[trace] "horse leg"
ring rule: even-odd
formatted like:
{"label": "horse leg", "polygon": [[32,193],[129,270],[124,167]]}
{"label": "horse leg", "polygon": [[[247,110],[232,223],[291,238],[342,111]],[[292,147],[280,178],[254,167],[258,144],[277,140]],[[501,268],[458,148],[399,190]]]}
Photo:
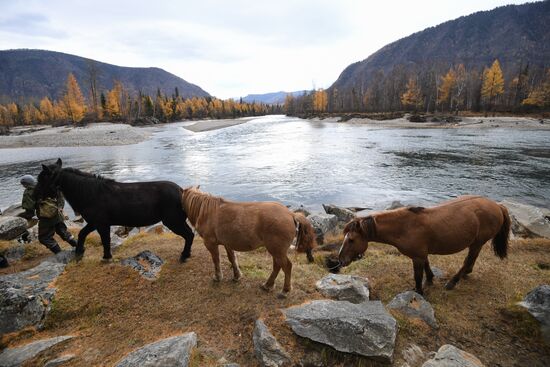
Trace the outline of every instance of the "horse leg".
{"label": "horse leg", "polygon": [[113,258],[112,257],[110,246],[110,226],[106,225],[98,227],[98,231],[100,235],[102,244],[103,246],[104,253],[103,258],[104,261],[108,261]]}
{"label": "horse leg", "polygon": [[213,279],[215,282],[219,282],[223,279],[222,273],[220,268],[220,264],[219,249],[217,244],[213,245],[206,245],[206,246],[209,251],[211,255],[214,266],[215,274]]}
{"label": "horse leg", "polygon": [[194,238],[194,234],[192,230],[187,223],[184,216],[183,219],[179,220],[163,220],[163,224],[164,224],[173,232],[183,237],[185,241],[184,247],[180,256],[180,262],[185,262],[191,255],[191,249]]}
{"label": "horse leg", "polygon": [[225,246],[228,258],[231,263],[233,271],[234,276],[233,279],[236,283],[241,277],[241,272],[238,264],[237,257],[234,251],[227,246]]}
{"label": "horse leg", "polygon": [[423,295],[422,282],[423,278],[423,274],[426,260],[424,259],[418,258],[414,258],[413,261],[414,276],[415,282],[415,290],[418,294]]}
{"label": "horse leg", "polygon": [[424,270],[426,275],[426,282],[428,285],[432,285],[433,283],[434,274],[433,273],[430,266],[428,258],[426,258],[424,266]]}
{"label": "horse leg", "polygon": [[459,271],[446,283],[445,288],[448,290],[452,290],[456,285],[462,277],[463,278],[466,274],[470,274],[473,269],[474,264],[478,256],[481,249],[482,245],[475,244],[470,246],[467,257],[465,259],[463,265]]}
{"label": "horse leg", "polygon": [[285,275],[284,282],[284,284],[282,292],[278,294],[278,298],[286,298],[288,294],[291,290],[291,278],[292,264],[288,256],[284,255],[284,257],[280,260],[282,269]]}
{"label": "horse leg", "polygon": [[84,246],[86,237],[92,232],[96,229],[90,224],[86,224],[80,231],[78,235],[78,239],[76,248],[75,249],[75,253],[77,257],[78,258],[82,258],[83,254],[84,254],[85,250]]}
{"label": "horse leg", "polygon": [[274,285],[275,279],[276,279],[281,268],[280,264],[279,263],[274,256],[272,256],[273,262],[273,269],[271,274],[265,284],[261,285],[261,288],[266,291],[271,291]]}

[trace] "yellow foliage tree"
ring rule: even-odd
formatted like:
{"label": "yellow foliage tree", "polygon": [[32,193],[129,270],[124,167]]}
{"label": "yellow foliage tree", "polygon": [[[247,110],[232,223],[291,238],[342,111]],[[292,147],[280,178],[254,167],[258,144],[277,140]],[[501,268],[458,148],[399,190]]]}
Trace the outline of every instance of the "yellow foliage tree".
{"label": "yellow foliage tree", "polygon": [[107,93],[106,102],[106,112],[111,118],[118,119],[121,117],[121,108],[122,88],[122,84],[116,80],[112,89]]}
{"label": "yellow foliage tree", "polygon": [[499,64],[498,60],[495,60],[491,67],[484,70],[483,77],[482,87],[481,91],[481,95],[488,107],[492,109],[494,107],[495,99],[504,93],[504,80],[502,71]]}
{"label": "yellow foliage tree", "polygon": [[44,97],[40,102],[40,111],[43,117],[42,121],[40,122],[52,122],[55,118],[55,114],[54,107],[52,103],[48,97]]}
{"label": "yellow foliage tree", "polygon": [[64,107],[66,116],[70,119],[71,122],[76,123],[80,122],[84,117],[86,110],[86,104],[83,96],[79,86],[73,74],[69,73],[67,80],[66,89],[66,93],[63,97]]}
{"label": "yellow foliage tree", "polygon": [[528,105],[537,107],[541,108],[550,107],[550,67],[546,73],[545,79],[544,79],[543,83],[530,92],[527,98],[522,101],[522,105]]}
{"label": "yellow foliage tree", "polygon": [[327,108],[328,102],[328,98],[327,93],[324,89],[319,89],[314,92],[313,97],[313,108],[314,112],[325,112]]}
{"label": "yellow foliage tree", "polygon": [[[453,68],[450,68],[446,75],[441,78],[441,84],[438,90],[438,98],[437,102],[444,107],[446,105],[453,103],[449,101],[451,101],[456,81],[456,74]],[[448,109],[452,109],[452,105],[450,105]]]}
{"label": "yellow foliage tree", "polygon": [[404,106],[409,108],[412,107],[415,111],[422,106],[423,102],[424,102],[420,88],[417,83],[416,78],[410,78],[407,84],[407,89],[405,93],[401,97],[401,102]]}

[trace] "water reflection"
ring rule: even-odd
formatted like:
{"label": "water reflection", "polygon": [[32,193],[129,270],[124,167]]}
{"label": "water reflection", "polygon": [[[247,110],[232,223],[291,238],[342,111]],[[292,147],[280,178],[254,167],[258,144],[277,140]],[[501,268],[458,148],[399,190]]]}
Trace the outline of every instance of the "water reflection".
{"label": "water reflection", "polygon": [[29,148],[0,150],[0,208],[19,201],[22,190],[18,182],[21,175],[40,172],[40,163],[61,157],[66,165],[114,178],[121,181],[172,180],[183,186],[199,184],[206,190],[237,200],[272,200],[317,207],[322,203],[383,208],[393,200],[409,203],[426,204],[465,193],[476,193],[499,199],[512,198],[537,205],[550,206],[550,162],[550,131],[532,131],[505,129],[393,129],[373,128],[356,124],[313,122],[281,116],[259,117],[245,124],[208,132],[193,133],[183,128],[184,122],[156,127],[151,140],[131,146],[67,148]]}

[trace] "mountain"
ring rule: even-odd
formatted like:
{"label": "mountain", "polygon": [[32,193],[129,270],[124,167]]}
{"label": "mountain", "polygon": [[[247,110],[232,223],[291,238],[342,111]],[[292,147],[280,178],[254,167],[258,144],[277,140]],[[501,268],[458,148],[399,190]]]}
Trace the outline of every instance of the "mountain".
{"label": "mountain", "polygon": [[550,67],[550,1],[504,6],[488,11],[482,11],[431,27],[387,45],[364,60],[350,65],[344,70],[330,89],[339,91],[364,90],[380,70],[387,74],[398,65],[410,70],[421,70],[434,67],[441,71],[448,70],[450,66],[462,63],[468,69],[476,69],[482,71],[484,67],[489,66],[495,59],[499,60],[506,77],[518,72],[519,67],[528,64],[532,67]]}
{"label": "mountain", "polygon": [[57,99],[63,94],[68,74],[73,73],[85,95],[89,96],[90,70],[95,68],[97,76],[97,91],[104,91],[112,88],[115,80],[120,81],[131,94],[135,94],[139,91],[149,95],[155,95],[158,87],[164,94],[172,95],[177,87],[182,97],[205,96],[210,95],[199,87],[184,80],[162,69],[152,67],[148,68],[128,67],[117,66],[73,55],[53,51],[20,49],[0,51],[0,100],[13,101],[25,101],[31,99],[39,99],[47,96],[53,99]]}
{"label": "mountain", "polygon": [[304,91],[286,92],[282,91],[262,94],[250,94],[242,98],[243,102],[251,103],[256,102],[268,104],[283,104],[287,95],[290,94],[294,96],[298,96],[302,95],[308,91],[302,90]]}

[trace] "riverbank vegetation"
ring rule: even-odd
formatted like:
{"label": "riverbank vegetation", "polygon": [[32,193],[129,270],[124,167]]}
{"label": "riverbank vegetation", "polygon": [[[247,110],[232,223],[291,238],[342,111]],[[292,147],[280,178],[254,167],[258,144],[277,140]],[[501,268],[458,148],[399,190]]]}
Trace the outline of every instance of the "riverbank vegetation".
{"label": "riverbank vegetation", "polygon": [[[418,70],[414,68],[399,65],[387,72],[379,70],[371,80],[357,88],[342,90],[332,87],[327,90],[314,90],[299,97],[287,96],[284,105],[284,110],[288,115],[313,116],[321,114],[366,113],[424,112],[429,113],[440,112],[457,114],[462,111],[484,113],[514,113],[518,114],[535,113],[547,114],[550,110],[550,68],[544,69],[521,65],[517,71],[502,71],[499,61],[495,60],[492,65],[488,65],[482,70],[466,68],[463,63],[444,69],[436,65]],[[511,75],[510,79],[506,80],[504,75]]]}
{"label": "riverbank vegetation", "polygon": [[99,121],[112,122],[120,122],[132,124],[146,124],[175,121],[187,119],[208,119],[235,118],[262,115],[281,112],[280,106],[257,103],[248,103],[231,99],[223,100],[213,97],[205,97],[181,98],[177,87],[171,95],[165,95],[158,89],[155,96],[146,95],[140,92],[136,95],[131,94],[121,82],[115,81],[113,89],[102,92],[98,92],[94,82],[90,83],[89,94],[91,98],[86,99],[74,75],[70,73],[67,78],[65,93],[61,98],[55,100],[45,97],[39,101],[32,101],[24,105],[13,102],[0,106],[0,126],[9,127],[18,125],[49,124],[57,125],[66,124],[82,124]]}
{"label": "riverbank vegetation", "polygon": [[[59,335],[77,335],[62,348],[76,356],[67,366],[87,366],[114,365],[122,356],[138,347],[162,338],[189,331],[197,332],[199,343],[190,366],[219,366],[222,359],[245,366],[256,366],[252,337],[255,319],[262,318],[296,364],[308,360],[314,365],[341,366],[381,366],[385,364],[346,354],[296,336],[286,324],[280,309],[323,297],[315,288],[315,282],[328,273],[324,263],[327,252],[315,251],[315,263],[309,264],[303,254],[289,254],[293,264],[293,290],[288,299],[279,300],[274,293],[266,293],[258,287],[269,275],[272,265],[271,256],[262,249],[238,255],[243,276],[238,283],[232,281],[230,263],[224,255],[220,260],[225,279],[219,283],[212,282],[213,269],[210,256],[199,237],[195,241],[191,258],[183,265],[177,261],[182,244],[181,238],[170,233],[159,234],[142,233],[126,240],[114,254],[114,263],[101,263],[102,248],[97,233],[88,236],[86,255],[81,263],[71,263],[54,285],[59,289],[43,330],[26,330],[20,333],[4,335],[2,345],[11,345]],[[436,350],[443,344],[450,343],[475,355],[487,365],[510,365],[543,366],[550,353],[550,349],[541,339],[538,323],[523,309],[516,305],[531,289],[547,281],[550,274],[548,269],[550,244],[549,240],[531,239],[527,240],[512,240],[508,258],[502,262],[492,254],[490,246],[484,246],[473,273],[452,291],[444,290],[445,281],[463,264],[464,252],[448,256],[431,256],[431,264],[444,272],[443,277],[435,279],[434,285],[426,288],[426,297],[434,308],[440,329],[435,330],[395,314],[399,327],[393,366],[402,366],[405,350],[413,344],[418,345],[424,353]],[[370,246],[364,258],[343,269],[345,273],[368,277],[372,299],[380,299],[385,305],[397,294],[413,287],[412,270],[409,259],[390,246],[375,243]],[[151,250],[166,261],[156,281],[145,280],[133,269],[121,265],[120,260],[144,250]],[[1,269],[0,274],[27,269],[51,254],[36,241],[26,246],[30,248],[24,260],[13,263],[13,268]],[[57,348],[38,357],[28,365],[38,365],[62,352]],[[326,239],[327,243],[341,243],[341,235]],[[276,283],[277,290],[281,287],[283,279],[280,273]]]}

